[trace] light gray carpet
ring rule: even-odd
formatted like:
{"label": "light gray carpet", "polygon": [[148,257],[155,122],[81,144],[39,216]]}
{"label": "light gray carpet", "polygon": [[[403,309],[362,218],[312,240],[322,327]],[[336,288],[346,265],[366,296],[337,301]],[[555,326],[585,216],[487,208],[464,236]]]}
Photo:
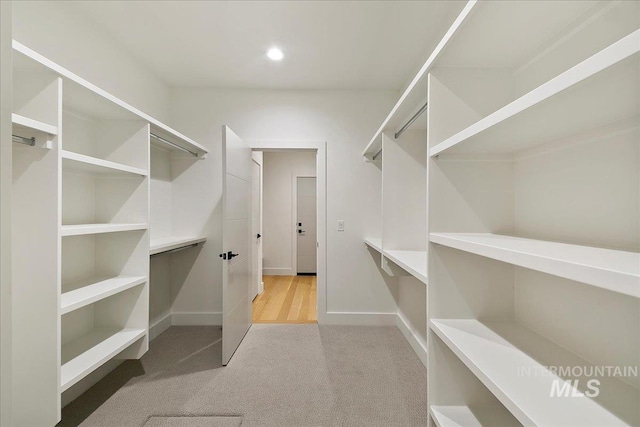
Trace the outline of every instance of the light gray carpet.
{"label": "light gray carpet", "polygon": [[[152,342],[149,352],[139,361],[127,361],[95,386],[65,408],[60,426],[91,426],[200,427],[208,424],[148,424],[148,422],[206,422],[206,416],[235,417],[229,421],[236,422],[241,417],[241,427],[266,426],[421,426],[427,423],[426,370],[396,327],[370,327],[260,324],[253,326],[228,366],[221,368],[221,331],[219,327],[172,327]],[[166,419],[154,420],[154,417],[187,416],[192,420]]]}
{"label": "light gray carpet", "polygon": [[193,416],[186,417],[180,416],[152,416],[146,422],[143,427],[237,427],[241,426],[242,421],[242,417],[228,417],[224,416],[220,417],[216,416],[209,417]]}

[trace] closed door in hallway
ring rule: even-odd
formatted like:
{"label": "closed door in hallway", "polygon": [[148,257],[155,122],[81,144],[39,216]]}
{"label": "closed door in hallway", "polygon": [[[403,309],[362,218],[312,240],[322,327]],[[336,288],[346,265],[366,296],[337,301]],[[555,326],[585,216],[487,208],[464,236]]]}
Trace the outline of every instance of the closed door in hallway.
{"label": "closed door in hallway", "polygon": [[317,259],[317,243],[316,183],[316,177],[297,177],[297,188],[296,192],[297,206],[297,274],[315,274],[317,270],[316,257]]}

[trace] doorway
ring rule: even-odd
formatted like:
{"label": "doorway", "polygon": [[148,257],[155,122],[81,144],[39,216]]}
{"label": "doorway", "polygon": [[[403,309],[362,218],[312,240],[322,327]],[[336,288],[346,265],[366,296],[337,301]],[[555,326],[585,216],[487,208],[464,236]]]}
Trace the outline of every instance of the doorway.
{"label": "doorway", "polygon": [[262,152],[262,193],[261,198],[262,226],[260,231],[262,250],[262,280],[265,289],[253,300],[253,313],[252,318],[254,323],[316,323],[318,311],[318,207],[317,150],[297,150],[267,150]]}

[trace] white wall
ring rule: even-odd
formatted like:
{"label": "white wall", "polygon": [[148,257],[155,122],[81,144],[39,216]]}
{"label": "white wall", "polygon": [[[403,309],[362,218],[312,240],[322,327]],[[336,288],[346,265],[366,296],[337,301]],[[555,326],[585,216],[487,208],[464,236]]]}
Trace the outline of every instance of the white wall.
{"label": "white wall", "polygon": [[0,426],[11,426],[11,313],[11,202],[12,168],[11,115],[12,86],[11,35],[12,30],[11,19],[12,2],[1,1],[0,6],[0,91],[1,95],[0,102],[0,220],[1,239],[0,256],[0,301],[1,305],[0,356],[0,375],[1,379],[0,396]]}
{"label": "white wall", "polygon": [[[174,311],[220,312],[222,308],[220,277],[221,264],[216,261],[220,248],[221,183],[221,125],[226,124],[244,139],[290,141],[293,147],[296,140],[327,140],[327,311],[332,312],[396,313],[396,304],[392,293],[363,243],[363,237],[380,235],[380,174],[378,168],[363,161],[361,151],[399,95],[390,91],[275,91],[198,89],[174,90],[171,100],[173,123],[210,149],[209,159],[186,170],[174,184],[182,185],[184,197],[174,194],[174,199],[184,198],[184,203],[197,203],[189,219],[208,231],[208,242],[203,249],[204,259],[195,263],[179,289],[174,289]],[[336,232],[338,219],[345,220],[345,232]],[[198,188],[197,199],[191,189],[196,182]]]}
{"label": "white wall", "polygon": [[263,205],[264,212],[263,219],[263,273],[269,275],[296,275],[296,267],[294,263],[293,243],[295,236],[293,225],[295,221],[293,214],[293,179],[298,176],[316,176],[316,153],[312,151],[297,151],[281,152],[265,152],[263,159],[264,192]]}
{"label": "white wall", "polygon": [[39,53],[152,116],[162,121],[166,121],[168,117],[168,105],[169,87],[127,52],[126,46],[121,45],[112,38],[97,24],[62,1],[13,1],[13,38]]}

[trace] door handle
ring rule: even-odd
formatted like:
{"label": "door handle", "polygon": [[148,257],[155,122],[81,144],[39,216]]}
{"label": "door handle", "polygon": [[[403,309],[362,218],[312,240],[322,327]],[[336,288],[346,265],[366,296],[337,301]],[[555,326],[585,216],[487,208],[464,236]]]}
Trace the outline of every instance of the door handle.
{"label": "door handle", "polygon": [[300,230],[299,228],[298,233],[300,234],[306,232],[304,230]]}
{"label": "door handle", "polygon": [[256,236],[257,238],[261,238],[262,237],[260,233],[259,232]]}
{"label": "door handle", "polygon": [[239,255],[240,254],[235,254],[231,252],[233,251],[228,251],[227,253],[223,253],[219,254],[219,258],[220,257],[224,260],[230,260],[235,257]]}

